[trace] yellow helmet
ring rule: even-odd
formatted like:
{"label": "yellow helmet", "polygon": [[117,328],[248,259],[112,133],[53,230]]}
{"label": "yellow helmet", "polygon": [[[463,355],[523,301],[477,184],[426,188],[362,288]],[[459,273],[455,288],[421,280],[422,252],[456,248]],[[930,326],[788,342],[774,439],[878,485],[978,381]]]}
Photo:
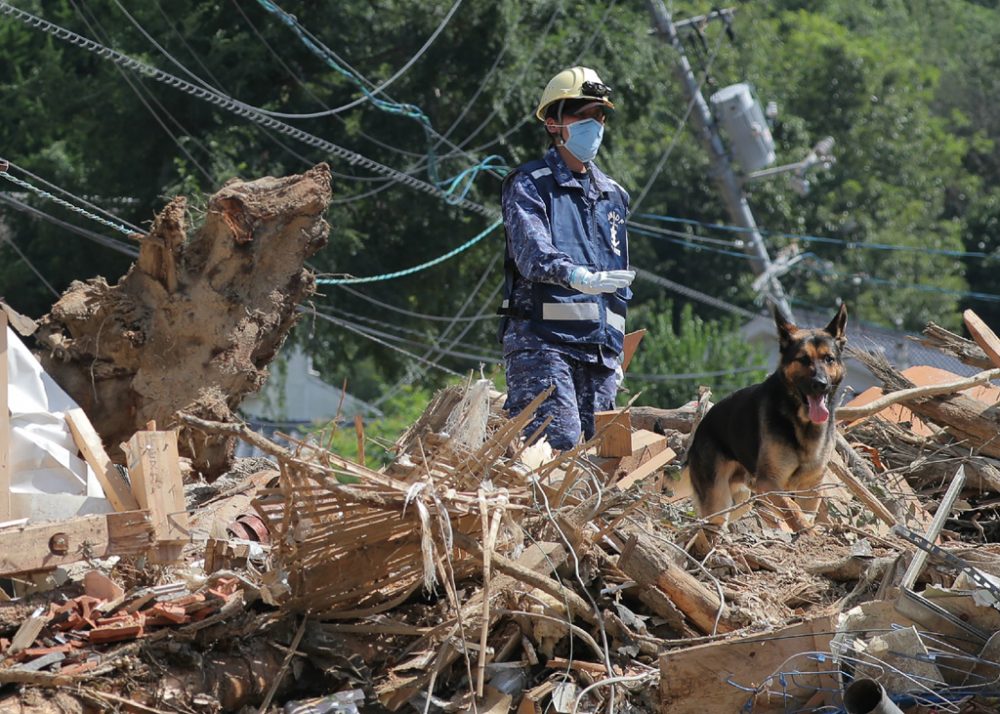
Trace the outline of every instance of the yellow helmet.
{"label": "yellow helmet", "polygon": [[602,104],[608,109],[614,110],[614,106],[608,98],[611,92],[611,88],[604,84],[594,70],[580,66],[576,66],[560,72],[551,79],[543,92],[535,113],[536,117],[541,121],[545,121],[545,112],[551,104],[563,100],[590,99]]}

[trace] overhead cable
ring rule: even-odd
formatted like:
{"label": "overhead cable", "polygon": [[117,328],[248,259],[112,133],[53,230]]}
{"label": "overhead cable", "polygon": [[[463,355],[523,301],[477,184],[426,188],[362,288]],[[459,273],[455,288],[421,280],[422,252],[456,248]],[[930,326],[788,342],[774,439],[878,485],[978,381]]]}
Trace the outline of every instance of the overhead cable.
{"label": "overhead cable", "polygon": [[415,354],[383,340],[355,326],[349,322],[314,310],[308,310],[301,307],[301,311],[314,315],[319,318],[338,325],[380,344],[428,365],[456,377],[461,377],[460,373],[437,363],[422,358]]}
{"label": "overhead cable", "polygon": [[341,285],[367,283],[384,281],[406,276],[437,265],[466,250],[487,236],[502,224],[502,220],[498,219],[481,232],[461,245],[445,254],[424,263],[405,269],[373,276],[363,277],[330,278],[324,277],[317,278],[317,284]]}
{"label": "overhead cable", "polygon": [[475,322],[495,319],[495,315],[464,317],[458,317],[439,315],[434,315],[412,311],[386,303],[345,285],[339,285],[338,287],[363,300],[382,308],[410,317],[418,319],[439,322]]}
{"label": "overhead cable", "polygon": [[138,249],[113,238],[96,233],[64,221],[25,203],[8,194],[0,193],[0,201],[16,209],[88,239],[132,258],[137,258],[139,253]]}
{"label": "overhead cable", "polygon": [[712,67],[721,48],[724,35],[720,33],[713,51],[703,71],[701,80],[698,84],[698,89],[687,104],[686,110],[680,119],[669,144],[661,156],[636,200],[631,204],[630,211],[635,212],[645,199],[649,192],[654,182],[658,177],[677,144],[687,123],[691,113],[695,106],[702,87],[707,80]]}
{"label": "overhead cable", "polygon": [[691,299],[746,318],[757,318],[758,314],[702,292],[673,281],[641,268],[636,268],[636,277],[654,283]]}
{"label": "overhead cable", "polygon": [[[5,168],[0,170],[0,176],[20,187],[30,191],[41,197],[51,201],[73,212],[84,216],[107,227],[129,236],[133,235],[137,232],[118,223],[110,221],[87,210],[71,203],[22,179],[12,176]],[[0,167],[10,162],[0,160]]]}
{"label": "overhead cable", "polygon": [[[146,90],[139,84],[134,82],[120,67],[115,67],[123,79],[147,111],[161,127],[182,154],[188,159],[207,181],[213,180],[211,174],[202,165],[167,125],[164,120],[143,94]],[[170,121],[184,133],[191,136],[190,132],[167,110],[163,107],[152,93],[148,93],[149,98]],[[86,6],[80,6],[73,0],[69,2],[91,32],[98,33],[84,13]],[[194,140],[209,156],[211,152],[195,138]],[[91,16],[99,27],[101,25],[92,14]]]}
{"label": "overhead cable", "polygon": [[[90,199],[95,197],[78,196],[50,182],[44,178],[35,174],[21,166],[9,160],[0,159],[0,162],[5,161],[11,167],[30,178],[37,183],[44,184],[48,189],[57,192],[97,213],[103,214],[107,218],[117,221],[130,228],[136,233],[144,233],[144,230],[95,204]],[[111,202],[131,202],[138,200],[127,197],[105,198],[104,200]]]}
{"label": "overhead cable", "polygon": [[[33,28],[41,30],[65,41],[88,50],[121,66],[149,77],[257,123],[290,136],[304,143],[344,159],[351,163],[390,177],[408,187],[428,193],[447,201],[447,194],[436,186],[391,168],[353,151],[337,145],[277,120],[231,98],[193,84],[149,65],[11,5],[4,0],[0,0],[0,14],[9,15]],[[496,217],[499,213],[496,208],[490,208],[463,198],[454,204],[490,218]]]}
{"label": "overhead cable", "polygon": [[[368,101],[378,101],[375,96],[383,91],[407,71],[429,48],[447,25],[463,0],[456,0],[442,21],[417,53],[389,78],[376,86],[370,91],[362,88],[363,93],[362,97],[339,107],[311,114],[285,114],[263,111],[272,116],[287,118],[310,118],[339,113]],[[320,45],[299,24],[294,16],[286,12],[270,0],[257,0],[260,5],[278,17],[296,33],[308,48],[322,58],[331,63],[332,53],[323,51]],[[343,72],[345,76],[355,79],[352,75]],[[342,71],[332,63],[335,69]]]}
{"label": "overhead cable", "polygon": [[16,244],[12,238],[5,236],[0,238],[0,244],[6,243],[13,249],[27,266],[35,275],[49,290],[55,298],[59,298],[60,294],[49,282]]}
{"label": "overhead cable", "polygon": [[[802,241],[841,245],[851,249],[864,249],[903,252],[911,252],[954,257],[979,258],[988,258],[994,255],[986,252],[928,248],[919,246],[911,246],[848,240],[805,234],[790,233],[757,228],[759,232],[764,235]],[[738,233],[752,232],[754,229],[738,226],[656,214],[638,214],[639,218],[690,225],[694,225],[717,230]]]}

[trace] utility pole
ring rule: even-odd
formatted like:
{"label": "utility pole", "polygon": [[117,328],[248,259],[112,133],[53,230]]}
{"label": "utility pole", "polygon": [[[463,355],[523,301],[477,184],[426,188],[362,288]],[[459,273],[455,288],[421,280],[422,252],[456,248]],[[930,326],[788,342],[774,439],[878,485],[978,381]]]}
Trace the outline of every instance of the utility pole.
{"label": "utility pole", "polygon": [[711,159],[713,168],[712,175],[723,198],[731,220],[734,224],[747,229],[750,240],[745,243],[745,250],[750,257],[751,266],[756,276],[767,276],[765,292],[768,297],[787,320],[792,321],[792,313],[782,286],[776,275],[761,234],[756,224],[741,183],[735,173],[713,116],[702,94],[671,17],[662,0],[649,0],[649,5],[658,35],[677,52],[676,71],[692,108],[691,115],[698,131],[698,136]]}

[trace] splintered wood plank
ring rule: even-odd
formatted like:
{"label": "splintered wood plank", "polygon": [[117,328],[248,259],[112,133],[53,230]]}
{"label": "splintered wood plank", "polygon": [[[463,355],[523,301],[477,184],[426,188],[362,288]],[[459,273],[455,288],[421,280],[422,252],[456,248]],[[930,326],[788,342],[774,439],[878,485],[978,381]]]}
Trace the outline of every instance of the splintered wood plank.
{"label": "splintered wood plank", "polygon": [[676,457],[676,453],[668,447],[646,461],[630,473],[616,482],[615,486],[620,490],[626,490],[667,464]]}
{"label": "splintered wood plank", "polygon": [[77,446],[86,461],[94,471],[108,499],[118,512],[138,510],[139,505],[129,486],[107,454],[100,438],[83,410],[78,408],[67,410],[65,417]]}
{"label": "splintered wood plank", "polygon": [[[412,696],[423,689],[430,680],[434,671],[443,671],[457,659],[460,653],[449,644],[442,644],[445,649],[435,661],[434,667],[412,674],[405,668],[406,662],[393,670],[387,682],[376,687],[376,693],[382,705],[391,711],[396,711],[409,701]],[[540,573],[547,573],[560,566],[568,555],[561,544],[543,542],[534,544],[525,550],[516,562],[527,569]],[[462,607],[465,632],[470,634],[480,626],[483,593],[479,591]],[[501,575],[491,582],[491,597],[497,597],[516,588],[527,590],[532,589],[510,575]],[[436,647],[439,640],[428,637],[413,646],[412,651],[421,651],[421,646]],[[494,626],[501,616],[494,607],[489,616],[490,626]]]}
{"label": "splintered wood plank", "polygon": [[628,412],[612,411],[595,412],[595,428],[598,433],[602,433],[602,440],[598,446],[598,455],[604,457],[623,457],[632,455],[631,424]]}
{"label": "splintered wood plank", "polygon": [[189,541],[190,529],[189,517],[185,509],[182,477],[179,464],[176,435],[174,431],[140,431],[135,433],[126,446],[126,450],[133,493],[141,508],[149,511],[156,539],[160,545],[149,554],[152,561],[161,563],[176,560],[180,555],[180,546]]}
{"label": "splintered wood plank", "polygon": [[627,370],[637,348],[646,333],[646,329],[645,328],[625,334],[623,341],[623,362],[622,367],[623,371]]}
{"label": "splintered wood plank", "polygon": [[983,350],[996,367],[1000,367],[1000,339],[995,333],[973,310],[967,309],[963,314],[965,324],[974,340]]}
{"label": "splintered wood plank", "polygon": [[91,558],[99,558],[143,552],[152,542],[152,525],[147,511],[134,511],[122,513],[82,516],[59,522],[0,529],[0,576],[43,570]]}
{"label": "splintered wood plank", "polygon": [[10,461],[10,417],[8,397],[8,359],[7,332],[8,318],[5,310],[0,309],[0,522],[10,520],[11,516],[10,491],[11,484]]}
{"label": "splintered wood plank", "polygon": [[[749,711],[746,706],[754,695],[745,689],[763,686],[768,678],[783,671],[801,672],[795,677],[786,678],[789,683],[786,693],[790,698],[785,701],[768,700],[764,694],[757,695],[753,711],[786,711],[785,706],[795,710],[794,702],[803,702],[814,694],[817,688],[836,687],[828,675],[821,673],[830,666],[816,662],[807,655],[816,651],[829,651],[835,617],[827,615],[767,634],[708,644],[668,652],[660,656],[661,686],[661,712],[673,714],[702,714],[706,712],[732,712]],[[772,689],[781,693],[781,684],[774,680]]]}

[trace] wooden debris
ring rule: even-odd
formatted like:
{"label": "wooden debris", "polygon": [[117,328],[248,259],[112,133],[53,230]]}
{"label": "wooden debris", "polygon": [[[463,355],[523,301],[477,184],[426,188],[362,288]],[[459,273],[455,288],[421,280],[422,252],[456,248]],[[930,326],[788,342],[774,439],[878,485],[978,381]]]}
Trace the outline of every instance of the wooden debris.
{"label": "wooden debris", "polygon": [[610,411],[595,412],[595,429],[602,432],[603,436],[598,446],[598,455],[609,458],[631,456],[633,452],[632,445],[632,433],[630,417],[627,411],[614,410]]}
{"label": "wooden debris", "polygon": [[67,410],[65,418],[77,446],[99,480],[106,496],[117,512],[140,510],[138,502],[129,485],[121,475],[117,468],[105,451],[100,438],[81,408]]}
{"label": "wooden debris", "polygon": [[676,605],[702,632],[713,634],[731,631],[734,627],[730,620],[725,602],[715,593],[671,559],[660,546],[643,533],[633,530],[626,531],[628,539],[619,558],[618,567],[641,585],[648,587],[655,586],[664,592]]}
{"label": "wooden debris", "polygon": [[992,329],[990,329],[974,311],[968,309],[963,312],[964,323],[975,341],[996,367],[1000,367],[1000,340]]}
{"label": "wooden debris", "polygon": [[[742,712],[748,702],[755,702],[754,712],[785,711],[784,706],[794,707],[795,701],[802,705],[813,693],[812,689],[800,689],[794,680],[783,693],[789,698],[781,700],[782,688],[780,683],[769,679],[773,675],[790,669],[803,672],[802,680],[811,672],[816,673],[828,668],[807,656],[811,652],[828,650],[834,629],[833,619],[829,615],[766,634],[702,645],[663,654],[660,658],[661,710],[665,714],[703,714],[707,712]],[[770,701],[768,694],[772,686],[780,697]],[[836,687],[831,677],[826,676],[827,686]]]}
{"label": "wooden debris", "polygon": [[148,510],[78,517],[61,522],[0,529],[0,576],[43,570],[89,558],[142,553],[151,547],[155,542],[153,525]]}
{"label": "wooden debris", "polygon": [[183,479],[180,472],[176,433],[172,431],[140,431],[135,433],[126,446],[133,492],[141,507],[149,511],[156,544],[149,554],[152,562],[161,563],[173,562],[179,559],[182,547],[190,538],[190,526],[183,495]]}

